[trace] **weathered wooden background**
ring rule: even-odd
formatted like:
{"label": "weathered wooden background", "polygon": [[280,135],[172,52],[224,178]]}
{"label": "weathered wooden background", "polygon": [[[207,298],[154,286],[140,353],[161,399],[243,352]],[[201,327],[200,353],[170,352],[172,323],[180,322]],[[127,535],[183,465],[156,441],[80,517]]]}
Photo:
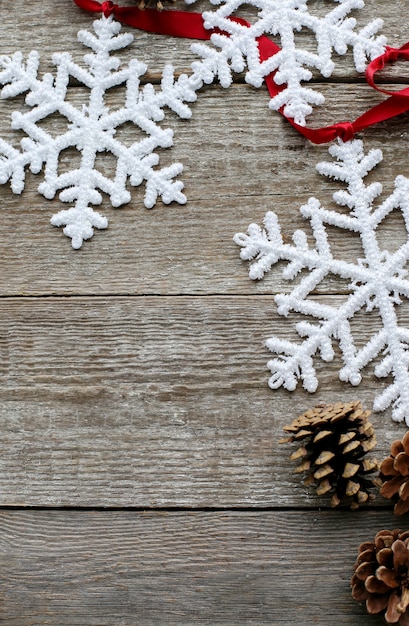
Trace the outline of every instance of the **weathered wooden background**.
{"label": "weathered wooden background", "polygon": [[[1,188],[0,271],[0,622],[8,626],[51,624],[55,626],[227,625],[366,625],[382,623],[350,598],[349,582],[357,546],[383,528],[407,527],[408,520],[394,518],[389,503],[378,497],[371,507],[355,512],[328,509],[328,500],[317,498],[292,471],[288,447],[278,445],[284,425],[317,402],[359,398],[369,409],[382,384],[369,367],[358,389],[338,381],[339,362],[317,365],[321,386],[315,394],[269,390],[265,339],[275,333],[291,336],[292,324],[276,315],[273,294],[289,289],[278,268],[259,283],[251,282],[232,237],[253,221],[260,223],[267,209],[276,211],[288,236],[298,227],[308,229],[297,210],[313,194],[329,205],[336,184],[319,176],[314,165],[327,156],[327,146],[313,147],[268,107],[267,90],[251,88],[239,79],[228,91],[214,85],[201,90],[190,122],[166,118],[175,133],[175,147],[161,154],[161,164],[181,160],[188,204],[143,208],[143,187],[132,190],[132,203],[116,211],[106,202],[101,210],[109,219],[109,230],[98,232],[76,252],[60,230],[49,225],[50,216],[60,208],[58,200],[48,201],[37,193],[38,177],[28,175],[25,193],[15,197],[7,185]],[[0,54],[37,49],[42,55],[42,71],[52,71],[51,53],[68,49],[79,62],[86,50],[75,40],[78,29],[91,27],[93,17],[77,8],[71,0],[1,1]],[[339,60],[332,80],[318,86],[328,101],[309,121],[315,126],[353,118],[383,99],[353,71],[350,56]],[[387,196],[397,174],[409,175],[407,114],[364,132],[366,148],[381,147],[385,158],[370,179],[382,181]],[[125,62],[135,56],[149,65],[148,80],[158,81],[165,62],[173,62],[178,72],[190,70],[190,42],[136,32],[134,44],[121,55]],[[389,44],[398,47],[409,39],[404,2],[368,0],[357,21],[382,17]],[[390,411],[372,416],[378,439],[377,458],[387,455],[391,441],[404,435],[407,427],[391,422]],[[395,249],[406,237],[398,215],[385,222],[383,234],[387,249]],[[21,98],[1,102],[0,136],[11,139],[10,114],[24,105]],[[346,287],[334,279],[325,281],[316,298],[341,299]],[[356,239],[339,233],[333,241],[344,258],[358,254]],[[404,82],[408,67],[399,64],[382,76],[391,85]],[[329,1],[310,2],[311,10],[328,11]],[[71,97],[84,103],[84,91],[73,85]],[[401,320],[409,322],[409,306],[400,306]],[[357,324],[357,333],[372,319],[364,315]]]}

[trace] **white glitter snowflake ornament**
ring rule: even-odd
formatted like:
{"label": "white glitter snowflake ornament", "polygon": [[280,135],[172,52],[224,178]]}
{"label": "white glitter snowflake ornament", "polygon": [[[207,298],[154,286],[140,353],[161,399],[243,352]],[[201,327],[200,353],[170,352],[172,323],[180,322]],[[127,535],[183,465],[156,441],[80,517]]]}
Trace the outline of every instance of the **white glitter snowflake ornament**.
{"label": "white glitter snowflake ornament", "polygon": [[[80,31],[77,39],[93,51],[84,57],[85,69],[76,64],[68,53],[53,54],[53,62],[57,69],[55,78],[49,73],[38,79],[39,55],[31,51],[25,63],[19,51],[11,57],[0,57],[0,84],[4,85],[1,94],[2,98],[10,98],[27,92],[25,103],[30,110],[23,112],[14,112],[12,116],[12,129],[24,131],[27,136],[21,140],[21,151],[0,138],[0,183],[11,181],[12,192],[19,194],[24,190],[26,167],[34,174],[43,173],[44,179],[37,189],[46,199],[52,199],[58,191],[61,202],[75,203],[71,208],[59,212],[52,217],[51,223],[56,226],[65,226],[64,233],[71,238],[73,248],[80,248],[84,240],[92,238],[94,228],[102,229],[107,227],[107,220],[91,207],[102,203],[101,191],[107,193],[114,208],[130,202],[131,194],[125,185],[138,186],[146,180],[145,207],[152,208],[159,195],[166,204],[175,201],[182,204],[187,200],[182,192],[183,182],[173,180],[182,170],[182,165],[178,163],[158,169],[159,156],[154,152],[158,148],[167,148],[173,145],[173,130],[161,128],[158,123],[164,118],[164,107],[171,109],[182,118],[189,118],[192,114],[186,103],[196,100],[196,91],[202,84],[197,78],[193,81],[182,75],[175,82],[172,66],[165,66],[161,86],[157,91],[150,83],[140,88],[140,76],[146,72],[146,65],[133,59],[126,68],[120,69],[120,60],[110,54],[129,45],[133,39],[132,34],[119,34],[121,25],[110,17],[94,21],[95,35],[87,31]],[[76,107],[66,99],[71,76],[90,91],[87,103]],[[126,85],[125,104],[121,109],[111,111],[105,102],[106,91],[118,85]],[[74,147],[81,155],[79,167],[59,174],[62,151]],[[54,136],[39,123],[57,113],[65,120],[68,129],[62,134]],[[97,169],[96,160],[101,153],[110,153],[116,159],[116,172],[112,179]],[[139,139],[127,146],[116,137],[116,130],[127,122],[137,127]]]}
{"label": "white glitter snowflake ornament", "polygon": [[[334,0],[337,6],[323,16],[313,15],[307,6],[308,0],[211,0],[212,4],[221,6],[216,10],[203,13],[205,28],[220,30],[210,37],[215,48],[201,44],[193,44],[192,50],[203,57],[209,70],[219,78],[221,84],[226,87],[232,83],[232,72],[246,72],[246,82],[260,88],[265,77],[275,71],[274,80],[277,85],[283,85],[283,90],[270,100],[270,108],[278,110],[284,107],[284,114],[300,125],[305,125],[306,118],[312,111],[312,105],[319,105],[325,101],[321,92],[302,86],[314,76],[309,68],[315,68],[327,79],[334,71],[333,52],[343,56],[349,48],[353,51],[355,66],[358,72],[364,72],[367,60],[383,54],[386,37],[375,35],[382,26],[382,20],[376,19],[357,31],[355,17],[349,17],[351,11],[365,7],[363,0]],[[277,37],[282,50],[266,59],[261,58],[259,50],[259,38],[264,35]],[[234,19],[241,7],[250,5],[256,8],[257,14],[253,24],[248,26]],[[296,35],[301,31],[311,33],[315,39],[316,51],[312,52],[304,48],[306,41],[301,44]],[[186,0],[190,3],[196,0]]]}
{"label": "white glitter snowflake ornament", "polygon": [[[323,208],[317,198],[312,198],[299,211],[310,222],[315,243],[314,247],[309,246],[306,234],[298,229],[294,234],[291,243],[284,243],[276,215],[270,212],[265,215],[264,229],[255,224],[250,225],[247,234],[239,233],[233,238],[241,248],[241,258],[250,261],[250,278],[259,280],[279,261],[288,262],[283,271],[283,278],[292,281],[304,269],[307,273],[289,294],[278,294],[275,299],[280,315],[287,316],[291,311],[311,318],[296,324],[295,328],[302,341],[298,343],[273,337],[265,343],[277,357],[268,362],[272,374],[268,384],[274,389],[282,386],[292,392],[301,378],[306,391],[315,392],[318,382],[313,360],[317,354],[327,363],[335,358],[333,343],[337,341],[344,363],[339,373],[340,379],[357,386],[361,381],[361,371],[375,359],[374,372],[378,378],[390,376],[392,381],[374,400],[374,410],[384,410],[392,404],[392,418],[409,424],[409,330],[398,323],[397,309],[402,297],[409,298],[409,282],[405,265],[409,259],[409,179],[403,176],[396,177],[394,191],[378,206],[374,206],[374,200],[382,193],[382,185],[377,182],[366,185],[364,179],[382,159],[381,150],[372,150],[365,156],[362,141],[354,140],[344,143],[340,141],[328,150],[336,160],[318,164],[317,169],[321,174],[345,182],[346,189],[338,191],[333,196],[335,203],[349,210],[349,214]],[[334,259],[326,225],[359,234],[364,256],[355,261]],[[349,281],[350,293],[342,305],[323,304],[309,297],[322,280],[331,274]],[[380,246],[377,229],[394,210],[401,211],[406,231],[406,241],[393,253]],[[358,312],[377,313],[380,329],[374,330],[367,340],[361,335],[355,340],[351,325]]]}

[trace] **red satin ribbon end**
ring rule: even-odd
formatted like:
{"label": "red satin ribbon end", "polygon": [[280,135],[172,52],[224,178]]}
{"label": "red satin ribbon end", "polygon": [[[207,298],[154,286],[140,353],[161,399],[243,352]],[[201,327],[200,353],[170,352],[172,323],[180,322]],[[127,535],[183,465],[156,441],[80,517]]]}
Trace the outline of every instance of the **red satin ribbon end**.
{"label": "red satin ribbon end", "polygon": [[334,125],[334,129],[336,130],[336,136],[340,138],[344,143],[354,138],[355,132],[354,125],[350,122],[341,122]]}
{"label": "red satin ribbon end", "polygon": [[109,17],[110,15],[114,14],[117,7],[111,0],[108,0],[103,2],[101,6],[101,10],[103,13],[105,17]]}
{"label": "red satin ribbon end", "polygon": [[405,56],[403,54],[403,50],[387,46],[386,47],[385,52],[383,56],[384,61],[384,65],[385,64],[392,62],[396,62],[401,56]]}

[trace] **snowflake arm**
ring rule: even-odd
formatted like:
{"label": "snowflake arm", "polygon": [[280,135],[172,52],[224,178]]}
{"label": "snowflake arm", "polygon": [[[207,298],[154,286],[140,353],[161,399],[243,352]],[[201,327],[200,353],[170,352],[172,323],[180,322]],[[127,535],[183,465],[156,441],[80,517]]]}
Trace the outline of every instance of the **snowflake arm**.
{"label": "snowflake arm", "polygon": [[308,349],[301,351],[293,343],[275,338],[265,343],[272,352],[279,354],[279,358],[269,360],[267,364],[273,375],[269,378],[269,385],[272,389],[276,389],[282,386],[292,392],[296,387],[299,379],[303,379],[305,388],[312,393],[317,389],[318,382],[313,364],[313,360]]}
{"label": "snowflake arm", "polygon": [[[317,168],[320,173],[345,183],[346,189],[335,192],[333,197],[336,204],[349,207],[350,215],[324,209],[315,197],[301,208],[301,214],[310,222],[315,243],[313,248],[308,247],[305,234],[301,231],[295,231],[292,244],[284,244],[277,218],[272,212],[266,215],[263,229],[254,224],[250,225],[247,234],[239,233],[233,239],[241,248],[241,258],[250,261],[250,278],[260,279],[279,261],[288,262],[282,273],[286,280],[294,280],[301,270],[308,271],[289,294],[278,294],[275,299],[278,315],[287,316],[291,311],[318,321],[314,324],[306,321],[297,323],[295,328],[302,342],[294,343],[274,337],[267,340],[266,346],[279,357],[269,361],[268,366],[272,373],[269,383],[272,388],[283,386],[292,391],[300,378],[308,391],[315,391],[318,381],[313,362],[314,356],[319,355],[324,362],[336,358],[332,345],[336,341],[341,351],[343,366],[338,374],[341,380],[357,386],[361,381],[361,371],[373,362],[375,376],[381,378],[392,375],[393,381],[374,401],[374,408],[381,411],[392,405],[392,417],[397,421],[405,420],[409,426],[409,331],[399,325],[396,309],[403,297],[409,298],[409,282],[405,267],[409,259],[409,180],[402,176],[396,178],[394,192],[376,208],[373,203],[383,190],[379,182],[365,185],[364,178],[383,159],[380,150],[364,154],[362,142],[355,140],[344,143],[340,141],[328,149],[335,161],[318,164]],[[328,225],[359,234],[363,251],[363,258],[348,262],[333,257],[326,229]],[[376,229],[395,208],[403,214],[408,239],[393,254],[380,248]],[[312,295],[319,283],[330,274],[337,275],[350,281],[351,293],[339,307],[320,304]],[[383,327],[360,346],[351,329],[351,322],[359,311],[376,312]]]}
{"label": "snowflake arm", "polygon": [[62,193],[60,199],[67,201],[77,200],[75,206],[69,209],[62,210],[52,216],[50,223],[55,226],[60,227],[64,226],[63,233],[71,239],[73,249],[78,249],[82,247],[84,241],[91,238],[94,233],[94,228],[103,229],[107,228],[108,224],[107,219],[98,212],[91,208],[88,204],[80,202],[78,198],[71,194],[67,193]]}
{"label": "snowflake arm", "polygon": [[25,167],[31,163],[32,159],[30,153],[26,152],[22,154],[8,143],[1,139],[0,140],[0,184],[4,184],[10,180],[13,193],[17,194],[21,194],[24,188],[25,178]]}
{"label": "snowflake arm", "polygon": [[4,55],[0,57],[0,68],[3,68],[0,72],[0,82],[3,86],[1,93],[1,98],[9,98],[14,97],[27,91],[37,84],[37,75],[39,64],[39,55],[35,50],[28,55],[26,64],[23,63],[23,56],[21,52],[16,52],[10,57]]}

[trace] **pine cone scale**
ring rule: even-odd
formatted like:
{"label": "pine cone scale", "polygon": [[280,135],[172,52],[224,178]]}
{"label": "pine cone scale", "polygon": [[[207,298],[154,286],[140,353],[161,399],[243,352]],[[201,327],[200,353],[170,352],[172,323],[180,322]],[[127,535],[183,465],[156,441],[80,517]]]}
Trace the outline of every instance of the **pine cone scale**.
{"label": "pine cone scale", "polygon": [[362,563],[367,562],[374,561],[376,557],[375,551],[372,547],[364,550],[360,552],[355,562],[354,566],[355,568]]}
{"label": "pine cone scale", "polygon": [[401,476],[394,476],[393,478],[383,483],[380,492],[385,498],[390,498],[398,494],[401,487],[405,482],[405,478]]}
{"label": "pine cone scale", "polygon": [[342,475],[342,477],[346,478],[350,478],[356,474],[360,468],[360,464],[352,463],[346,463]]}
{"label": "pine cone scale", "polygon": [[366,607],[369,614],[378,614],[386,609],[388,605],[389,597],[389,593],[384,595],[375,595],[371,596],[366,599]]}
{"label": "pine cone scale", "polygon": [[367,562],[365,561],[359,565],[355,571],[356,576],[362,581],[366,581],[367,577],[374,574],[374,567],[373,562]]}
{"label": "pine cone scale", "polygon": [[307,449],[303,446],[299,448],[294,452],[290,455],[290,460],[297,460],[306,456],[307,454]]}
{"label": "pine cone scale", "polygon": [[324,480],[319,484],[316,490],[317,494],[317,495],[321,496],[324,495],[330,491],[331,491],[332,487],[331,482],[330,484],[329,480]]}
{"label": "pine cone scale", "polygon": [[355,437],[355,433],[353,432],[342,433],[339,439],[339,444],[341,445],[348,442],[349,441]]}
{"label": "pine cone scale", "polygon": [[399,535],[399,531],[392,532],[387,530],[378,532],[375,538],[375,547],[376,551],[380,550],[383,548],[391,548],[394,541]]}
{"label": "pine cone scale", "polygon": [[399,440],[395,440],[397,441],[392,442],[391,447],[391,454],[394,458],[395,457],[400,453],[404,451],[404,448],[402,442]]}
{"label": "pine cone scale", "polygon": [[399,603],[397,607],[397,611],[401,614],[405,612],[409,605],[409,591],[408,587],[405,587],[402,592]]}
{"label": "pine cone scale", "polygon": [[319,456],[315,459],[315,464],[320,465],[322,465],[328,463],[335,455],[335,453],[331,451],[326,450],[322,452],[321,452]]}
{"label": "pine cone scale", "polygon": [[393,566],[396,570],[403,566],[409,566],[409,552],[406,545],[401,539],[395,541],[392,547],[393,557]]}
{"label": "pine cone scale", "polygon": [[325,430],[318,432],[318,434],[313,438],[314,443],[316,443],[321,440],[333,434],[333,431],[329,430]]}
{"label": "pine cone scale", "polygon": [[353,451],[354,450],[360,446],[361,446],[361,442],[357,440],[354,440],[349,442],[343,447],[342,452],[342,454],[346,454]]}
{"label": "pine cone scale", "polygon": [[313,474],[314,478],[319,479],[320,479],[330,474],[334,471],[332,467],[328,464],[327,464],[323,466],[320,466],[318,470]]}
{"label": "pine cone scale", "polygon": [[398,494],[399,494],[399,498],[402,500],[407,500],[409,496],[409,481],[406,481],[400,486]]}
{"label": "pine cone scale", "polygon": [[394,456],[390,456],[383,460],[381,464],[381,468],[380,468],[382,473],[388,476],[399,476],[399,472],[394,468]]}
{"label": "pine cone scale", "polygon": [[373,554],[374,558],[375,558],[376,552],[373,542],[365,542],[360,545],[358,558],[363,554],[368,552],[370,550]]}
{"label": "pine cone scale", "polygon": [[351,582],[352,590],[352,597],[357,601],[361,602],[365,601],[370,597],[370,593],[366,590],[364,583],[362,581],[358,580],[358,582]]}
{"label": "pine cone scale", "polygon": [[388,602],[387,609],[385,615],[385,620],[390,624],[394,624],[398,623],[401,616],[402,612],[398,610],[400,599],[397,592],[391,594]]}
{"label": "pine cone scale", "polygon": [[366,579],[365,584],[365,589],[369,592],[373,594],[384,594],[388,592],[389,588],[387,584],[380,580],[373,574]]}
{"label": "pine cone scale", "polygon": [[379,565],[387,565],[393,561],[393,553],[391,548],[384,548],[380,550],[379,551],[376,556],[376,559]]}
{"label": "pine cone scale", "polygon": [[396,579],[395,573],[389,568],[383,565],[377,568],[375,572],[376,578],[386,584],[390,588],[394,588],[399,587],[399,583]]}
{"label": "pine cone scale", "polygon": [[356,482],[349,480],[348,480],[345,491],[346,496],[354,496],[358,494],[360,489],[360,484]]}
{"label": "pine cone scale", "polygon": [[394,463],[394,468],[398,473],[402,475],[409,474],[409,455],[404,452],[400,452],[396,457]]}
{"label": "pine cone scale", "polygon": [[400,500],[396,503],[394,508],[394,512],[397,516],[401,516],[409,511],[409,499],[405,500]]}

